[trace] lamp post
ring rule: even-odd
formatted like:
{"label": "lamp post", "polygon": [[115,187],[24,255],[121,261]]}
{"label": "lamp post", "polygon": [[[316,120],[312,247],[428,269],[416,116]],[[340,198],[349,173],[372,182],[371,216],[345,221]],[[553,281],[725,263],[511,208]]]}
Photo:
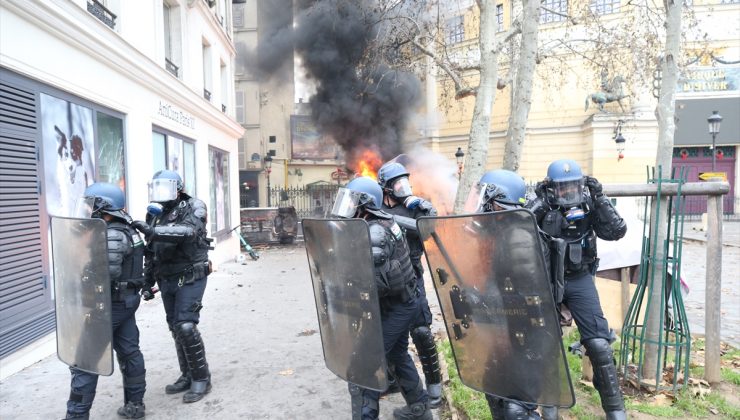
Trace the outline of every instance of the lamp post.
{"label": "lamp post", "polygon": [[272,156],[269,154],[264,157],[264,166],[266,174],[267,184],[267,206],[271,208],[271,204],[270,189],[271,189],[270,182],[270,177],[272,161],[273,161]]}
{"label": "lamp post", "polygon": [[711,149],[712,155],[712,172],[715,172],[716,156],[717,154],[715,149],[716,137],[720,130],[720,125],[723,118],[718,114],[718,111],[713,111],[712,115],[707,118],[709,128],[709,132],[712,136],[712,145]]}
{"label": "lamp post", "polygon": [[624,151],[626,140],[622,134],[622,127],[624,120],[619,119],[614,129],[614,134],[613,139],[615,142],[618,153],[618,161],[622,161],[620,160],[624,158],[623,150]]}
{"label": "lamp post", "polygon": [[461,147],[458,147],[457,150],[454,155],[455,155],[456,160],[458,167],[458,180],[460,180],[463,166],[464,158],[464,153],[461,149]]}

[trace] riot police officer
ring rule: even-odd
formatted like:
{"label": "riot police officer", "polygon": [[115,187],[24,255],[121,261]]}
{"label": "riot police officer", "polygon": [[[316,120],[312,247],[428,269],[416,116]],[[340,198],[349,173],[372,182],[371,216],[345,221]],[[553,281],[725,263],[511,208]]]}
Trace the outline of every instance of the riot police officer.
{"label": "riot police officer", "polygon": [[[366,176],[353,179],[345,188],[339,190],[331,214],[336,217],[365,219],[369,225],[369,229],[378,294],[380,299],[383,340],[386,358],[393,367],[404,398],[407,405],[394,411],[394,417],[398,419],[417,419],[430,420],[432,415],[428,405],[428,398],[408,351],[408,339],[409,329],[419,310],[415,274],[409,255],[409,249],[401,229],[393,220],[393,216],[381,210],[383,194],[377,182]],[[361,419],[377,419],[379,414],[378,402],[380,393],[349,384],[349,389],[352,401],[353,415],[361,409]]]}
{"label": "riot police officer", "polygon": [[[139,331],[136,324],[135,313],[140,303],[139,291],[144,283],[143,273],[144,243],[135,229],[130,224],[132,219],[125,211],[125,196],[121,189],[112,184],[99,182],[93,184],[86,188],[82,202],[88,204],[77,208],[86,208],[88,217],[103,219],[107,225],[108,268],[111,284],[112,342],[123,378],[124,394],[124,405],[116,412],[122,417],[132,419],[142,418],[146,415],[143,400],[146,387],[144,359],[139,346]],[[91,406],[95,397],[98,375],[70,367],[71,375],[71,389],[67,407],[66,419],[88,419]],[[95,352],[88,348],[86,352]]]}
{"label": "riot police officer", "polygon": [[[431,326],[433,319],[426,296],[423,275],[424,271],[421,259],[423,252],[422,243],[417,231],[410,229],[405,229],[405,236],[408,244],[411,261],[416,275],[420,311],[416,318],[411,325],[410,334],[420,360],[426,381],[430,408],[436,408],[442,403],[442,379],[434,337],[431,330]],[[422,216],[435,216],[437,212],[429,201],[413,195],[408,172],[402,164],[395,162],[388,162],[381,167],[378,172],[378,183],[383,191],[383,211],[394,215],[398,215],[415,219]]]}
{"label": "riot police officer", "polygon": [[[466,212],[485,213],[502,211],[523,207],[525,203],[526,185],[522,177],[512,171],[500,169],[486,172],[477,184],[472,188],[465,206]],[[535,411],[538,405],[516,401],[516,397],[521,398],[525,395],[509,395],[507,400],[486,393],[486,397],[493,420],[531,420],[540,419],[540,415]],[[528,390],[520,390],[531,397],[535,397],[541,382],[550,379],[546,377],[545,366],[536,367],[536,357],[526,361],[530,366],[509,366],[509,368],[518,370],[525,374],[529,368],[537,371],[538,379],[533,377]],[[512,250],[507,256],[508,273],[513,278],[518,278],[516,271],[520,265],[516,259],[520,258],[529,259],[530,255],[520,255],[516,250]],[[525,353],[535,355],[545,353],[559,349],[523,348],[516,344],[516,340],[512,340],[519,353]],[[526,324],[529,319],[524,319],[524,325],[512,325],[522,321],[514,316],[509,316],[509,331],[520,331],[529,329]],[[516,300],[516,296],[506,296],[503,306],[514,305],[513,310],[527,305]],[[518,232],[502,229],[510,237],[503,241],[511,245],[516,243]],[[543,408],[543,417],[547,419],[557,419],[557,414],[550,408]],[[543,357],[539,360],[549,361],[551,357]],[[495,375],[489,380],[494,381],[498,380]],[[512,364],[520,359],[512,358]],[[522,275],[528,276],[529,272]]]}
{"label": "riot police officer", "polygon": [[594,367],[594,386],[600,394],[602,406],[608,419],[626,419],[623,399],[619,385],[616,368],[610,343],[611,332],[603,313],[593,279],[598,265],[596,237],[611,241],[620,239],[625,235],[627,227],[608,198],[603,194],[601,185],[594,177],[584,176],[579,165],[573,160],[564,159],[552,162],[548,168],[547,176],[536,188],[537,197],[526,205],[534,212],[541,230],[550,241],[551,257],[551,272],[557,303],[563,302],[570,309],[581,336],[581,341]]}
{"label": "riot police officer", "polygon": [[145,298],[152,296],[151,288],[156,280],[162,297],[167,323],[174,339],[181,375],[174,383],[166,386],[165,393],[172,394],[187,391],[183,397],[183,402],[190,403],[201,400],[211,389],[211,378],[202,338],[197,326],[199,321],[203,295],[211,269],[208,254],[210,240],[207,236],[207,211],[205,203],[185,193],[180,176],[175,171],[161,170],[154,174],[150,186],[150,202],[146,222],[136,221],[135,226],[144,233],[147,241],[145,264],[145,274],[148,284]]}

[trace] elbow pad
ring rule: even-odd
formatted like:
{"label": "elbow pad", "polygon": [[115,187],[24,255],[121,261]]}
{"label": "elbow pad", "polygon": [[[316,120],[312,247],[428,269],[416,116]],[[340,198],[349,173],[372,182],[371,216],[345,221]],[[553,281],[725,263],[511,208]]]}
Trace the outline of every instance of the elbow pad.
{"label": "elbow pad", "polygon": [[594,229],[598,237],[604,240],[613,241],[621,239],[626,233],[627,228],[626,224],[607,197],[602,195],[595,200],[596,220]]}
{"label": "elbow pad", "polygon": [[172,242],[179,243],[194,237],[195,233],[194,229],[190,226],[184,225],[174,225],[170,226],[158,226],[154,228],[152,238],[164,242]]}

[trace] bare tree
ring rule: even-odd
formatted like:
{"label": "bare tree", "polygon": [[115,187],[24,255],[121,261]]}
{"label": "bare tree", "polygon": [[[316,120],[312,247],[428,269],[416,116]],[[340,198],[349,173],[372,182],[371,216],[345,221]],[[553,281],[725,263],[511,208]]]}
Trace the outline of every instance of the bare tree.
{"label": "bare tree", "polygon": [[525,137],[531,101],[534,76],[538,53],[538,38],[540,11],[540,0],[522,0],[522,10],[520,51],[516,66],[512,62],[511,69],[517,68],[515,82],[513,87],[514,93],[508,122],[507,137],[504,152],[503,168],[513,171],[517,171],[520,165],[523,145]]}

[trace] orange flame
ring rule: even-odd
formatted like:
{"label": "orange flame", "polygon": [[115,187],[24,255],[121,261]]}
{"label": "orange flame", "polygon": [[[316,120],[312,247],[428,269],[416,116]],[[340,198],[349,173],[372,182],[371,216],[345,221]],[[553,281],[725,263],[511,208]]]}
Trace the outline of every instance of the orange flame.
{"label": "orange flame", "polygon": [[358,176],[367,176],[377,180],[377,170],[379,169],[383,162],[380,154],[373,150],[369,149],[364,149],[355,155],[356,157],[355,161],[352,166]]}

